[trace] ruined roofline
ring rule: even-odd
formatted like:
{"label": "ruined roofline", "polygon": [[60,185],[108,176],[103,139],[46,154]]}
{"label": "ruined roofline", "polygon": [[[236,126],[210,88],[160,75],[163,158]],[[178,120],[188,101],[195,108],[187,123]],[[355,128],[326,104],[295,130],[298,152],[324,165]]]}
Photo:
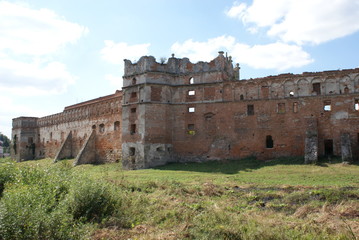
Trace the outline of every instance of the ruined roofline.
{"label": "ruined roofline", "polygon": [[252,81],[273,80],[281,80],[297,78],[316,77],[327,77],[325,78],[332,77],[341,77],[346,76],[349,74],[355,73],[359,73],[359,68],[353,68],[353,69],[333,70],[329,70],[317,72],[305,72],[297,74],[289,73],[285,73],[277,75],[273,75],[262,77],[246,79],[242,79],[241,81]]}
{"label": "ruined roofline", "polygon": [[230,57],[224,56],[224,52],[220,51],[218,56],[209,62],[200,61],[196,63],[192,63],[188,58],[175,58],[173,53],[171,59],[170,57],[166,63],[164,61],[160,63],[156,61],[155,57],[151,56],[142,56],[137,62],[133,63],[129,60],[125,59],[124,74],[124,78],[133,76],[138,74],[142,74],[148,72],[162,72],[172,74],[193,74],[214,71],[221,72],[225,72],[230,75],[233,75],[233,71],[232,58]]}
{"label": "ruined roofline", "polygon": [[48,115],[38,118],[37,119],[40,124],[44,121],[52,120],[56,120],[58,117],[62,117],[66,116],[64,114],[68,113],[71,110],[75,110],[75,109],[99,103],[103,101],[106,101],[114,99],[122,96],[122,91],[120,90],[115,90],[117,91],[113,94],[101,97],[83,102],[65,107],[65,109],[61,112]]}
{"label": "ruined roofline", "polygon": [[39,117],[35,117],[23,116],[19,116],[21,117],[17,117],[12,119],[13,121],[16,120],[21,120],[30,119],[35,120],[39,119]]}
{"label": "ruined roofline", "polygon": [[66,111],[81,107],[97,103],[108,100],[119,97],[123,96],[122,95],[122,90],[115,90],[117,91],[113,94],[108,95],[100,97],[86,101],[72,105],[64,107],[64,111]]}

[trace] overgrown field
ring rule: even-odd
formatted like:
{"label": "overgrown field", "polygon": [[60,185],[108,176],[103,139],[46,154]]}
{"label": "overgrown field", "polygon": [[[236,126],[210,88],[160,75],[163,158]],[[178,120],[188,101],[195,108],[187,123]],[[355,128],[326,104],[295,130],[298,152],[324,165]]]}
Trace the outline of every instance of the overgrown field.
{"label": "overgrown field", "polygon": [[301,158],[286,158],[264,162],[249,158],[235,161],[181,164],[172,164],[154,169],[131,171],[122,171],[120,164],[88,165],[73,167],[71,159],[54,164],[49,159],[19,163],[14,163],[8,160],[0,160],[0,240],[11,239],[359,239],[359,165],[355,163],[351,165],[344,165],[339,162],[321,162],[317,165],[304,165]]}

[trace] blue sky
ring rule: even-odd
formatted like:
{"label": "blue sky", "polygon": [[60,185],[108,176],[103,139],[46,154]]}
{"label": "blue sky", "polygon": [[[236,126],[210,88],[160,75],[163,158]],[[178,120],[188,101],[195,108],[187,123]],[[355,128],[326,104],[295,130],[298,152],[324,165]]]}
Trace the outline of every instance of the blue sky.
{"label": "blue sky", "polygon": [[6,1],[0,0],[0,131],[10,137],[12,118],[20,116],[33,116],[40,117],[60,112],[66,106],[113,93],[122,86],[123,58],[135,61],[144,55],[151,55],[159,59],[163,57],[169,58],[173,52],[176,57],[189,57],[192,62],[209,61],[217,56],[218,51],[223,50],[233,57],[234,63],[241,63],[241,78],[245,79],[291,72],[295,73],[354,68],[359,67],[359,0],[274,0],[235,1],[213,0],[183,0],[179,1],[159,0],[137,0],[133,1],[113,0],[100,1],[94,0],[42,0]]}

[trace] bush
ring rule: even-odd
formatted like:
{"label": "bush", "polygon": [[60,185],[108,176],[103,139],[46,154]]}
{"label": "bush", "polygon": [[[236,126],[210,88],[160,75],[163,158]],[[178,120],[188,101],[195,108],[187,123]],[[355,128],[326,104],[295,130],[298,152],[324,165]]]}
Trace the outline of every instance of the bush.
{"label": "bush", "polygon": [[69,193],[65,202],[68,212],[72,215],[74,219],[78,220],[81,222],[101,222],[105,218],[110,216],[116,214],[116,210],[120,208],[120,197],[116,193],[117,191],[113,189],[107,184],[100,182],[95,182],[88,179],[82,179],[73,185]]}
{"label": "bush", "polygon": [[54,203],[55,201],[51,193],[51,189],[45,186],[44,188],[37,186],[27,186],[19,188],[15,188],[5,192],[4,196],[0,203],[0,236],[4,239],[64,239],[79,238],[80,234],[75,231],[71,216],[64,211],[59,205]]}
{"label": "bush", "polygon": [[69,194],[71,187],[71,183],[74,179],[69,168],[66,164],[55,165],[47,169],[41,169],[37,167],[25,167],[16,170],[12,176],[13,179],[12,184],[7,184],[3,196],[0,201],[0,240],[13,239],[79,239],[85,237],[84,230],[84,224],[76,222],[72,215],[67,211],[67,207],[64,203],[67,195]]}
{"label": "bush", "polygon": [[0,166],[1,166],[0,171],[0,199],[1,197],[5,187],[5,184],[8,182],[12,182],[14,179],[16,170],[14,164],[9,162],[5,162],[7,163],[2,163]]}

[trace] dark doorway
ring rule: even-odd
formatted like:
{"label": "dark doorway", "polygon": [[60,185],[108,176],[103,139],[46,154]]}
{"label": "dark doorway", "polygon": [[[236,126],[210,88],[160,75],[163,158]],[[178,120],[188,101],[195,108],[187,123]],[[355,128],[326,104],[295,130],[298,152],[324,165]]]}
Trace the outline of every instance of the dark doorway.
{"label": "dark doorway", "polygon": [[331,139],[328,139],[324,140],[324,152],[325,156],[332,156],[333,154],[333,140]]}
{"label": "dark doorway", "polygon": [[273,139],[271,135],[267,135],[266,138],[266,148],[273,148],[274,144]]}

